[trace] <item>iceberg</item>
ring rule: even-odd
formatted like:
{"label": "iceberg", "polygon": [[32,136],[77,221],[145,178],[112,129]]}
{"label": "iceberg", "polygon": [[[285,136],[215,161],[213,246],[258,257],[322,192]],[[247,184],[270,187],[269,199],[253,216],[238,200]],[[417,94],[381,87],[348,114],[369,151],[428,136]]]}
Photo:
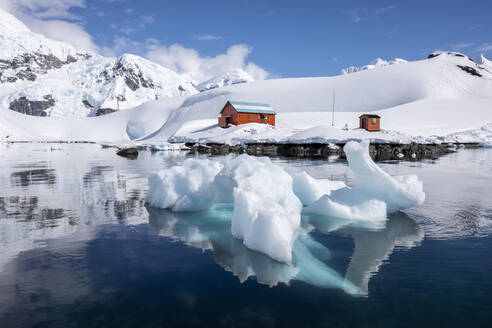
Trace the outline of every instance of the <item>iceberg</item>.
{"label": "iceberg", "polygon": [[333,181],[325,179],[316,179],[310,176],[310,175],[303,171],[294,175],[293,180],[293,191],[298,198],[299,198],[303,205],[310,205],[319,199],[324,195],[328,195],[334,190],[340,189],[346,186],[344,182],[340,181]]}
{"label": "iceberg", "polygon": [[283,168],[272,163],[269,158],[255,158],[242,154],[227,164],[216,179],[224,198],[226,194],[232,194],[234,206],[232,215],[231,230],[234,237],[241,239],[246,247],[266,254],[280,262],[290,263],[292,259],[292,245],[294,241],[296,231],[300,225],[302,204],[293,192],[293,179]]}
{"label": "iceberg", "polygon": [[336,218],[374,222],[386,220],[388,214],[406,208],[422,204],[425,198],[422,182],[415,175],[391,177],[374,163],[368,153],[368,142],[349,142],[344,147],[350,167],[356,178],[356,185],[348,188],[343,182],[315,179],[304,172],[291,176],[281,167],[272,163],[270,159],[265,157],[259,158],[244,154],[227,160],[222,163],[217,161],[188,159],[182,165],[169,168],[149,177],[149,191],[146,200],[149,205],[166,209],[170,209],[174,212],[187,212],[209,210],[217,203],[232,204],[230,230],[233,237],[240,239],[247,248],[260,252],[279,262],[291,264],[293,260],[293,246],[299,234],[303,205],[307,205],[305,213]]}
{"label": "iceberg", "polygon": [[149,176],[149,191],[146,200],[149,205],[178,212],[209,210],[216,203],[233,203],[233,209],[231,221],[231,232],[234,237],[242,240],[246,247],[263,253],[280,262],[290,263],[292,259],[292,245],[295,239],[296,230],[300,227],[302,204],[293,192],[293,179],[283,168],[274,164],[267,158],[255,158],[244,154],[222,164],[216,161],[187,159],[182,166],[176,166]]}
{"label": "iceberg", "polygon": [[357,220],[385,220],[388,214],[407,208],[420,205],[424,202],[425,198],[422,181],[415,175],[401,176],[392,177],[375,164],[369,156],[369,141],[355,142],[347,142],[344,148],[350,168],[355,176],[356,182],[354,186],[341,188],[326,194],[306,208],[307,213]]}
{"label": "iceberg", "polygon": [[189,211],[197,211],[210,209],[214,203],[215,199],[215,194],[213,184],[214,178],[222,168],[222,164],[216,161],[188,159],[180,166],[175,166],[157,173],[149,176],[149,192],[146,198],[146,202],[152,206],[162,208],[169,208],[176,212]]}

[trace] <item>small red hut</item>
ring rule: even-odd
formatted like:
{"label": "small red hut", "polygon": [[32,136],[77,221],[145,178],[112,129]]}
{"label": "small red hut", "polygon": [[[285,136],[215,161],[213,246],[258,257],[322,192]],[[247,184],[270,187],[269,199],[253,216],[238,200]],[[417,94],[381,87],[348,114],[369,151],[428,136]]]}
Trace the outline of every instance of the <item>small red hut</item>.
{"label": "small red hut", "polygon": [[360,128],[364,129],[368,131],[380,131],[380,117],[379,115],[371,114],[364,114],[359,117],[360,123]]}
{"label": "small red hut", "polygon": [[258,123],[269,124],[275,127],[275,118],[276,112],[268,104],[232,101],[227,101],[220,113],[221,115],[218,120],[218,126],[225,128],[230,124],[239,125],[249,123]]}

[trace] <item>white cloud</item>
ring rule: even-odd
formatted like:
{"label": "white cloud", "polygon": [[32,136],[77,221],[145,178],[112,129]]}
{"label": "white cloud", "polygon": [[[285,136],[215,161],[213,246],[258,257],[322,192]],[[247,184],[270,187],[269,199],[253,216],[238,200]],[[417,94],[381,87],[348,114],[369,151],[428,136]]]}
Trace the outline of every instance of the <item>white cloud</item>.
{"label": "white cloud", "polygon": [[135,28],[127,27],[123,27],[125,28],[121,28],[120,31],[122,33],[128,35],[132,34],[136,32],[136,29]]}
{"label": "white cloud", "polygon": [[0,0],[0,7],[10,12],[23,22],[33,31],[44,35],[49,38],[69,43],[78,49],[98,52],[98,46],[94,43],[91,35],[86,32],[79,17],[70,12],[70,8],[84,8],[85,4],[84,0]]}
{"label": "white cloud", "polygon": [[100,50],[101,54],[105,56],[109,56],[114,57],[122,55],[124,53],[135,53],[142,49],[145,45],[141,42],[124,37],[118,37],[113,40],[113,45],[110,47],[102,47]]}
{"label": "white cloud", "polygon": [[389,6],[382,7],[375,10],[375,12],[376,14],[380,14],[387,11],[398,8],[398,6],[396,5],[387,5]]}
{"label": "white cloud", "polygon": [[136,11],[132,8],[127,8],[123,11],[127,14],[131,14],[135,12]]}
{"label": "white cloud", "polygon": [[99,48],[92,40],[92,36],[85,31],[83,27],[78,24],[60,20],[48,20],[30,19],[25,22],[32,30],[42,34],[52,39],[65,42],[73,45],[76,49],[90,51],[98,52]]}
{"label": "white cloud", "polygon": [[145,16],[140,16],[140,18],[142,22],[142,23],[147,24],[153,23],[155,20],[154,16],[150,15],[143,15]]}
{"label": "white cloud", "polygon": [[256,79],[265,79],[268,75],[267,71],[252,62],[246,62],[246,59],[251,52],[251,48],[245,45],[233,45],[227,50],[225,54],[220,54],[214,57],[202,57],[196,50],[183,47],[182,45],[176,44],[169,46],[154,44],[150,48],[146,55],[147,58],[179,73],[183,74],[187,74],[200,82],[225,73],[234,69],[241,68],[250,74]]}
{"label": "white cloud", "polygon": [[193,39],[196,40],[204,41],[211,40],[217,40],[222,39],[222,36],[213,35],[207,34],[203,34],[205,35],[197,35],[193,36]]}
{"label": "white cloud", "polygon": [[358,12],[355,12],[352,14],[352,18],[351,19],[353,23],[357,23],[361,21],[361,17],[359,16]]}
{"label": "white cloud", "polygon": [[361,21],[380,18],[382,16],[387,12],[391,10],[397,9],[399,7],[396,5],[389,5],[387,6],[374,9],[364,8],[360,8],[355,10],[350,13],[352,23],[356,24],[360,22]]}
{"label": "white cloud", "polygon": [[483,43],[474,50],[474,52],[479,53],[485,53],[491,51],[492,51],[492,43]]}

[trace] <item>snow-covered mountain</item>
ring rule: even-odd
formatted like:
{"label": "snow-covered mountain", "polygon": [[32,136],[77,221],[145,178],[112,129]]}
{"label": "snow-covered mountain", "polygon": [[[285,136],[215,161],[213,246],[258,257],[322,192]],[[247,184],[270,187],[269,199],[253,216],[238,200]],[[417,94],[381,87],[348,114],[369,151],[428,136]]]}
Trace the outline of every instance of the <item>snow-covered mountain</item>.
{"label": "snow-covered mountain", "polygon": [[242,69],[238,68],[231,71],[221,76],[215,77],[211,79],[201,83],[197,85],[197,88],[200,92],[208,90],[222,87],[230,85],[244,83],[249,82],[253,82],[254,78],[249,74]]}
{"label": "snow-covered mountain", "polygon": [[160,98],[194,94],[198,92],[195,86],[197,82],[188,77],[175,72],[138,56],[125,54],[119,58],[104,57],[96,54],[78,51],[69,44],[52,40],[31,31],[21,22],[12,15],[0,9],[0,103],[5,107],[18,112],[38,116],[57,116],[62,117],[73,116],[77,117],[101,115],[118,110],[134,107],[146,102]]}
{"label": "snow-covered mountain", "polygon": [[[357,73],[327,77],[274,79],[229,85],[204,91],[185,97],[164,97],[127,110],[100,117],[78,118],[54,118],[46,119],[18,114],[0,103],[0,140],[81,140],[118,142],[139,141],[158,145],[171,141],[179,142],[186,141],[234,143],[253,142],[341,142],[355,138],[361,139],[368,138],[375,142],[440,142],[444,140],[479,141],[488,141],[492,133],[492,72],[486,67],[488,60],[481,58],[475,62],[465,55],[452,52],[437,52],[430,55],[426,59],[371,69],[366,69]],[[269,103],[277,113],[275,127],[258,124],[243,125],[226,129],[217,128],[217,116],[227,100]],[[80,68],[80,77],[74,77],[70,83],[74,84],[86,74],[90,77],[108,74],[108,90],[122,85],[130,95],[149,89],[144,87],[138,73],[131,75],[139,77],[132,80],[139,86],[135,91],[131,91],[125,78],[129,77],[127,67],[136,62],[138,66],[152,64],[136,56],[124,56],[119,60],[114,59],[111,65],[106,66],[107,70],[99,69],[100,65],[90,65],[86,68]],[[103,57],[93,56],[89,59],[79,59],[74,63],[64,65],[60,68],[38,76],[36,80],[56,81],[56,74],[61,74],[65,80],[67,75],[78,75],[72,72],[60,73],[71,67],[82,67],[80,63],[93,63],[96,59],[105,62]],[[358,116],[364,113],[375,113],[380,114],[382,131],[371,133],[358,129]],[[49,93],[35,90],[43,103],[51,103],[57,101],[57,93]],[[104,103],[92,89],[88,88],[86,101],[99,101],[98,106]],[[332,126],[332,90],[336,90],[335,119]],[[89,79],[89,86],[107,84]],[[2,93],[9,86],[16,83],[2,83]],[[75,89],[85,92],[85,87]],[[75,92],[68,87],[67,92]],[[118,105],[122,108],[123,101]],[[125,94],[125,99],[131,98]],[[93,68],[97,74],[91,72]]]}
{"label": "snow-covered mountain", "polygon": [[403,59],[399,58],[396,58],[392,60],[388,61],[384,60],[380,58],[378,58],[368,63],[370,64],[366,65],[360,67],[352,66],[342,69],[341,72],[342,75],[348,74],[360,71],[369,70],[380,67],[384,67],[397,64],[407,63],[407,61]]}
{"label": "snow-covered mountain", "polygon": [[473,60],[481,67],[487,70],[492,73],[492,61],[488,60],[483,54],[480,54],[480,55],[474,58]]}

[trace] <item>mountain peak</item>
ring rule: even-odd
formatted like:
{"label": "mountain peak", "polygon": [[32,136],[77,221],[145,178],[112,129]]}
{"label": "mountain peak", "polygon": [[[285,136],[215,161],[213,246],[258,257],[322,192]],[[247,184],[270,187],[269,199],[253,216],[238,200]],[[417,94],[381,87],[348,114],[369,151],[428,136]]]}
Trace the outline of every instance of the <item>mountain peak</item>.
{"label": "mountain peak", "polygon": [[230,85],[256,81],[249,73],[240,68],[237,68],[226,73],[212,78],[208,80],[197,85],[197,88],[200,92],[212,89]]}
{"label": "mountain peak", "polygon": [[481,65],[490,65],[492,64],[490,60],[489,60],[482,54],[481,54],[472,59],[478,64]]}

